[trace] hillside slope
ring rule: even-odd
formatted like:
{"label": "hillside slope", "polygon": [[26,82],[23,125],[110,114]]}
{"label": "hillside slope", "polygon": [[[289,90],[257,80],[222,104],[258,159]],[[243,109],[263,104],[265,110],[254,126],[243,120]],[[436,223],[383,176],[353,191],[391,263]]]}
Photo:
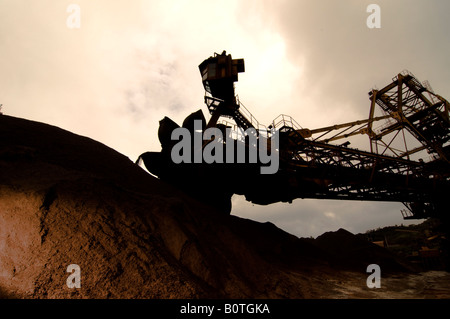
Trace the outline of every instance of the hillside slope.
{"label": "hillside slope", "polygon": [[[270,223],[261,223],[232,216],[221,215],[212,208],[192,199],[170,186],[151,176],[125,156],[100,143],[47,124],[1,115],[0,120],[0,295],[4,297],[45,298],[307,298],[332,297],[347,277],[365,287],[365,264],[360,264],[350,276],[346,270],[336,270],[333,256],[310,240],[295,237],[279,229]],[[75,263],[81,268],[81,288],[67,288],[67,266]]]}

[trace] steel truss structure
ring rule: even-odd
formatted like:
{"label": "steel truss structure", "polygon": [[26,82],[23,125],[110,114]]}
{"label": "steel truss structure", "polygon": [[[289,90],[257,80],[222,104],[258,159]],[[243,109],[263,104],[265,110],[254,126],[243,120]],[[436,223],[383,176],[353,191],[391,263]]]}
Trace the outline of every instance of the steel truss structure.
{"label": "steel truss structure", "polygon": [[[409,219],[435,216],[448,218],[446,200],[450,193],[450,105],[448,101],[434,92],[428,82],[421,83],[414,75],[407,71],[401,72],[393,78],[391,83],[380,89],[374,89],[369,92],[370,105],[368,118],[356,121],[314,129],[303,128],[290,116],[280,115],[267,127],[260,124],[235,94],[234,84],[238,79],[238,74],[245,71],[243,59],[233,59],[225,51],[205,60],[199,66],[205,91],[205,102],[211,115],[208,123],[200,110],[187,117],[183,123],[183,127],[192,127],[192,122],[197,119],[205,123],[205,128],[216,127],[225,132],[233,131],[234,143],[244,143],[248,150],[252,147],[244,133],[250,128],[254,138],[268,138],[268,146],[275,133],[279,139],[278,149],[270,151],[279,153],[279,169],[275,174],[261,175],[254,164],[212,165],[206,163],[177,165],[171,162],[170,155],[174,143],[171,139],[171,132],[179,126],[167,117],[160,122],[159,135],[162,147],[162,152],[146,152],[139,157],[150,171],[194,196],[222,208],[229,213],[231,209],[231,195],[236,194],[244,195],[248,201],[263,205],[279,202],[290,202],[297,198],[310,198],[400,202],[404,204],[403,217]],[[366,150],[352,146],[360,143],[363,136],[368,146]],[[226,141],[219,141],[225,147]],[[212,141],[204,142],[203,147]]]}
{"label": "steel truss structure", "polygon": [[[445,209],[445,198],[450,192],[450,123],[449,119],[450,105],[448,101],[433,92],[428,82],[420,83],[411,72],[403,71],[393,78],[391,83],[379,90],[374,89],[369,92],[370,106],[369,115],[367,119],[310,130],[302,128],[291,116],[281,115],[274,120],[268,128],[280,131],[280,155],[281,165],[276,188],[270,191],[277,193],[271,196],[262,190],[244,192],[248,200],[261,204],[266,204],[272,201],[290,201],[296,198],[313,198],[402,202],[406,209],[402,211],[404,218],[421,218],[440,215]],[[213,126],[227,121],[218,121],[220,116],[232,118],[241,131],[254,126],[258,131],[262,127],[245,107],[236,99],[227,101],[214,97],[214,91],[207,90],[208,95],[204,98],[212,117],[208,125]],[[352,137],[367,135],[370,147],[367,151],[349,147]]]}

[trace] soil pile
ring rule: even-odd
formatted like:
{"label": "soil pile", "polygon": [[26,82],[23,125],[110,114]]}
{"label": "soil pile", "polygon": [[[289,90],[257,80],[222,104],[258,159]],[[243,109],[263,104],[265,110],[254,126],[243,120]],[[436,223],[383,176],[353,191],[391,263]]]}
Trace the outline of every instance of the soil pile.
{"label": "soil pile", "polygon": [[[341,231],[322,235],[317,241],[295,237],[279,229],[270,223],[261,223],[219,213],[212,208],[191,198],[150,175],[125,156],[98,142],[49,125],[2,115],[0,119],[0,295],[4,297],[47,298],[309,298],[332,297],[345,280],[350,277],[365,289],[365,268],[349,276],[347,272],[334,269],[336,253],[368,264],[375,262],[362,244],[353,241],[354,235]],[[81,273],[81,288],[69,288],[66,283],[68,276],[67,267],[72,264],[79,265]],[[329,241],[340,244],[333,248]]]}
{"label": "soil pile", "polygon": [[363,271],[371,264],[377,264],[386,273],[395,273],[401,271],[415,271],[412,265],[405,260],[395,255],[386,249],[370,242],[362,239],[342,228],[334,232],[327,232],[316,238],[314,242],[319,248],[326,252],[331,256],[330,263],[336,266],[348,269]]}

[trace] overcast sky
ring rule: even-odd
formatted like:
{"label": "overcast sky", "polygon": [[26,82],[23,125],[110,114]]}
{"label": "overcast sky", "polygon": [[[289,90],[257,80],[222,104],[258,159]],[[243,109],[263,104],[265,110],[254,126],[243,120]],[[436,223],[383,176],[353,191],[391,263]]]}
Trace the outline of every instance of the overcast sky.
{"label": "overcast sky", "polygon": [[[228,51],[234,58],[245,58],[246,73],[240,74],[236,89],[242,102],[261,123],[268,124],[281,113],[293,116],[302,127],[315,128],[367,118],[370,104],[367,93],[374,87],[383,88],[400,70],[409,69],[420,81],[429,80],[435,92],[450,99],[450,19],[450,1],[390,0],[342,0],[230,1],[46,0],[0,0],[0,103],[5,114],[45,122],[100,141],[134,160],[144,151],[160,151],[157,133],[159,119],[168,116],[180,124],[187,115],[199,109],[208,117],[198,64],[216,52]],[[233,197],[233,214],[262,221],[269,221],[298,236],[317,236],[326,231],[344,228],[355,233],[382,226],[406,223],[401,216],[402,204],[316,200],[297,200],[293,203],[264,206],[252,205],[240,197]],[[381,29],[367,28],[367,6],[373,2],[381,8]],[[71,3],[80,7],[80,28],[68,28],[67,21],[73,12],[66,12]]]}

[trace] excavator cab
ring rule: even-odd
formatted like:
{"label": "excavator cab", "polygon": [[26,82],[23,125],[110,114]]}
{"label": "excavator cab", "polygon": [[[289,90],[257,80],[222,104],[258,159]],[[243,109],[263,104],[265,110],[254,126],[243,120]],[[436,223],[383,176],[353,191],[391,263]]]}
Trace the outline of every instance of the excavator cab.
{"label": "excavator cab", "polygon": [[244,59],[232,59],[231,54],[226,55],[226,51],[223,51],[220,55],[216,53],[211,57],[205,60],[199,65],[199,69],[202,76],[202,82],[206,92],[212,95],[213,99],[217,99],[221,100],[227,104],[235,105],[234,82],[238,82],[238,73],[245,72]]}

